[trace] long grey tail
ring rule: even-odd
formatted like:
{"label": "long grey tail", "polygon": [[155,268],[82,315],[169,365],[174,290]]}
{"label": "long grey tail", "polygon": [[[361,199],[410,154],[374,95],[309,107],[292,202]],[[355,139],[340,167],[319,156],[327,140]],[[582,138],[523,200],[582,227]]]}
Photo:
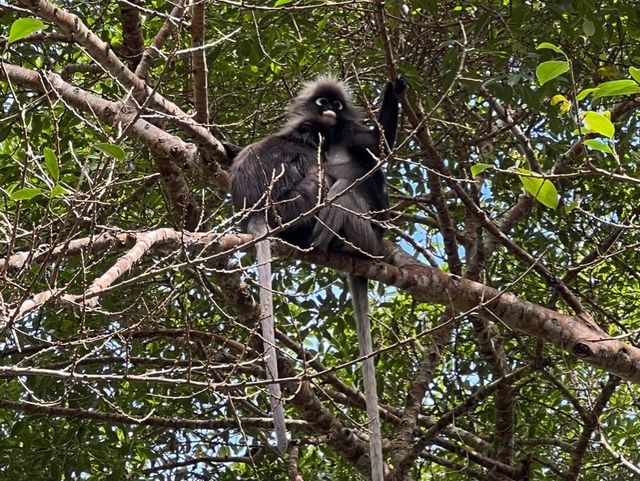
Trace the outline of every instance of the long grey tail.
{"label": "long grey tail", "polygon": [[[267,380],[274,380],[278,379],[278,371],[275,344],[275,338],[273,314],[273,302],[271,268],[271,248],[269,239],[256,243],[256,255],[258,267],[260,291],[261,325],[263,340],[263,346],[266,362]],[[285,455],[288,444],[282,395],[280,386],[277,382],[267,385],[270,397],[270,403],[278,450]]]}
{"label": "long grey tail", "polygon": [[381,432],[379,415],[377,389],[374,364],[372,338],[368,310],[368,279],[359,276],[349,275],[348,280],[351,294],[358,339],[360,356],[367,356],[363,361],[363,376],[370,437],[369,445],[372,476],[372,481],[384,481]]}

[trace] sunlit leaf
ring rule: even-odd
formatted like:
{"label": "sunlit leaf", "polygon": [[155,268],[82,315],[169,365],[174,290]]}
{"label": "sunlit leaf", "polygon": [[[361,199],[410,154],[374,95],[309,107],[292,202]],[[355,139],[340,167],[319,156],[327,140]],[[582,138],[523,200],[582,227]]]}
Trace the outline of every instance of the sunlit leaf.
{"label": "sunlit leaf", "polygon": [[553,44],[548,42],[541,42],[536,48],[536,50],[547,49],[553,50],[554,52],[565,55],[564,54],[564,53],[560,48]]}
{"label": "sunlit leaf", "polygon": [[607,144],[597,139],[589,139],[584,141],[584,145],[588,147],[592,150],[595,150],[607,153],[613,154],[611,147]]}
{"label": "sunlit leaf", "polygon": [[596,30],[595,27],[594,23],[588,19],[584,18],[582,27],[584,32],[586,36],[590,37],[594,35]]}
{"label": "sunlit leaf", "polygon": [[276,0],[274,6],[278,7],[279,6],[285,5],[293,2],[295,0]]}
{"label": "sunlit leaf", "polygon": [[615,127],[608,117],[597,112],[589,111],[584,114],[583,121],[586,128],[591,132],[597,133],[609,138],[612,138],[615,134]]}
{"label": "sunlit leaf", "polygon": [[589,95],[596,91],[598,89],[596,88],[589,88],[582,90],[576,97],[576,98],[579,102],[580,101],[584,99]]}
{"label": "sunlit leaf", "polygon": [[606,66],[599,67],[597,70],[598,75],[602,78],[616,78],[620,76],[620,72],[617,66],[615,65],[604,65]]}
{"label": "sunlit leaf", "polygon": [[16,201],[21,200],[29,200],[37,196],[42,194],[42,189],[38,188],[32,188],[26,187],[28,188],[23,188],[15,191],[10,194],[11,199]]}
{"label": "sunlit leaf", "polygon": [[125,158],[125,154],[124,150],[120,147],[116,145],[107,143],[96,143],[96,148],[108,155],[118,160],[123,161]]}
{"label": "sunlit leaf", "polygon": [[629,70],[629,72],[632,77],[636,82],[640,83],[640,69],[634,67],[630,67]]}
{"label": "sunlit leaf", "polygon": [[478,163],[471,166],[471,171],[472,177],[476,177],[481,173],[488,169],[493,168],[493,165],[484,163]]}
{"label": "sunlit leaf", "polygon": [[319,31],[320,30],[321,31],[325,29],[329,19],[329,15],[326,15],[316,24]]}
{"label": "sunlit leaf", "polygon": [[537,67],[536,72],[536,76],[540,84],[543,85],[547,82],[565,73],[569,70],[569,63],[565,61],[548,61],[542,63]]}
{"label": "sunlit leaf", "polygon": [[570,110],[571,105],[570,101],[564,96],[559,94],[554,96],[553,96],[550,101],[551,106],[552,105],[559,105],[560,109],[560,112],[564,114]]}
{"label": "sunlit leaf", "polygon": [[53,150],[45,146],[44,151],[44,161],[46,169],[50,176],[53,180],[57,181],[59,177],[59,169],[57,156]]}
{"label": "sunlit leaf", "polygon": [[17,41],[45,28],[45,24],[39,20],[34,18],[27,17],[15,20],[11,26],[7,42],[10,44]]}
{"label": "sunlit leaf", "polygon": [[55,198],[66,194],[67,190],[59,184],[56,184],[52,189],[50,193],[50,198]]}
{"label": "sunlit leaf", "polygon": [[574,210],[576,208],[580,205],[581,198],[578,195],[571,203],[567,204],[564,205],[564,209],[567,214]]}
{"label": "sunlit leaf", "polygon": [[537,200],[542,204],[549,208],[556,209],[559,203],[559,196],[555,187],[551,181],[542,177],[540,175],[525,169],[516,169],[519,174],[524,174],[518,176],[526,191],[530,193]]}
{"label": "sunlit leaf", "polygon": [[640,93],[640,87],[634,80],[628,79],[618,80],[605,82],[597,86],[593,96],[594,101],[601,97],[605,97],[625,95],[630,95]]}

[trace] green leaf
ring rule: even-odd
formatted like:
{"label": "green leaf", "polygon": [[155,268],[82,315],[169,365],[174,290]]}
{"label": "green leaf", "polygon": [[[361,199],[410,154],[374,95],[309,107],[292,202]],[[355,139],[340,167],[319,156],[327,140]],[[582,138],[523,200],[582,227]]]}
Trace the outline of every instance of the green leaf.
{"label": "green leaf", "polygon": [[59,184],[56,184],[52,189],[50,193],[50,198],[54,198],[67,194],[67,190]]}
{"label": "green leaf", "polygon": [[321,31],[322,31],[325,29],[329,19],[329,15],[325,15],[316,25],[318,30]]}
{"label": "green leaf", "polygon": [[107,143],[96,143],[96,148],[106,154],[118,160],[123,161],[125,158],[125,154],[124,150],[120,147],[116,145]]}
{"label": "green leaf", "polygon": [[542,204],[549,208],[556,209],[559,203],[559,196],[557,191],[552,182],[544,178],[538,174],[525,169],[515,169],[520,174],[524,174],[518,176],[526,191],[532,195]]}
{"label": "green leaf", "polygon": [[576,96],[576,100],[580,101],[584,99],[589,95],[594,92],[597,91],[597,88],[588,88],[583,90]]}
{"label": "green leaf", "polygon": [[613,154],[611,147],[607,144],[599,140],[595,139],[589,139],[584,141],[584,145],[588,147],[592,150],[595,150],[611,154]]}
{"label": "green leaf", "polygon": [[26,37],[33,33],[45,28],[45,24],[39,20],[34,18],[27,17],[25,18],[20,18],[14,21],[10,28],[8,43],[9,44]]}
{"label": "green leaf", "polygon": [[583,21],[583,23],[582,27],[584,32],[586,36],[590,37],[594,35],[596,30],[595,31],[595,26],[593,22],[585,18]]}
{"label": "green leaf", "polygon": [[634,67],[630,67],[629,70],[629,72],[632,77],[636,82],[640,83],[640,69]]}
{"label": "green leaf", "polygon": [[44,160],[45,166],[50,176],[53,180],[57,181],[59,177],[59,169],[57,157],[55,153],[51,148],[45,147],[44,150]]}
{"label": "green leaf", "polygon": [[471,167],[471,174],[474,179],[476,177],[483,172],[488,169],[493,168],[493,165],[484,163],[478,163],[472,166]]}
{"label": "green leaf", "polygon": [[547,82],[561,75],[569,70],[569,63],[565,61],[548,61],[542,63],[537,67],[536,72],[536,76],[540,84],[543,85]]}
{"label": "green leaf", "polygon": [[37,196],[42,194],[42,189],[38,188],[22,188],[11,193],[10,196],[11,199],[16,201],[23,200],[29,200]]}
{"label": "green leaf", "polygon": [[276,7],[284,5],[290,3],[291,3],[295,0],[277,0],[274,5]]}
{"label": "green leaf", "polygon": [[634,80],[628,79],[618,80],[605,82],[597,86],[593,96],[594,101],[602,97],[606,97],[624,95],[630,95],[640,93],[640,87]]}
{"label": "green leaf", "polygon": [[615,127],[608,117],[602,114],[592,111],[584,113],[583,121],[586,128],[591,132],[597,133],[609,138],[613,137],[615,133]]}
{"label": "green leaf", "polygon": [[560,48],[553,44],[548,42],[541,42],[536,48],[536,50],[544,49],[548,49],[552,50],[557,53],[564,55],[564,53]]}

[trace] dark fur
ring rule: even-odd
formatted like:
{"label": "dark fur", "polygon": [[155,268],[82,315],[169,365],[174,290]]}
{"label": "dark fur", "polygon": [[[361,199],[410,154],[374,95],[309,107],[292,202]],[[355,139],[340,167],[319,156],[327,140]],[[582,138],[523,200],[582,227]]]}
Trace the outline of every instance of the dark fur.
{"label": "dark fur", "polygon": [[326,139],[331,135],[328,126],[319,119],[309,116],[300,118],[289,124],[279,132],[245,148],[237,156],[231,170],[231,194],[235,210],[252,209],[245,222],[244,228],[251,224],[251,220],[267,221],[268,226],[273,229],[300,218],[290,227],[282,231],[278,236],[299,247],[309,247],[315,219],[311,216],[301,217],[317,205],[319,196],[318,157],[321,135]]}
{"label": "dark fur", "polygon": [[[255,236],[264,236],[267,232],[293,222],[276,235],[301,248],[313,245],[324,250],[344,250],[364,255],[379,255],[382,250],[383,221],[387,219],[388,201],[385,177],[381,169],[376,167],[378,160],[386,150],[381,144],[392,148],[395,141],[398,115],[398,94],[404,90],[404,82],[398,78],[395,91],[392,84],[387,85],[378,121],[384,134],[384,141],[379,129],[364,126],[362,113],[353,105],[343,84],[330,77],[322,77],[308,85],[294,100],[290,108],[290,121],[281,131],[247,147],[238,153],[231,170],[231,193],[235,211],[245,211],[244,229]],[[370,450],[373,481],[382,481],[383,466],[378,408],[372,352],[372,345],[368,314],[367,279],[350,275],[349,284],[351,290],[361,355],[369,356],[364,362],[365,391],[371,432]],[[260,271],[262,326],[269,379],[277,379],[273,331],[269,240],[259,242],[257,259]],[[286,432],[279,384],[272,383],[269,388],[278,444],[281,451],[286,449]],[[315,217],[309,214],[317,205],[320,193],[319,166],[324,170],[323,181],[328,190],[329,205],[320,210]],[[351,184],[374,169],[376,170],[357,185]],[[231,157],[237,153],[226,149]]]}
{"label": "dark fur", "polygon": [[[355,114],[338,117],[331,143],[328,148],[325,166],[325,177],[330,205],[321,210],[313,234],[313,244],[326,251],[338,249],[362,255],[380,255],[382,251],[383,227],[380,222],[387,219],[389,204],[385,177],[378,163],[388,148],[394,148],[398,117],[398,96],[406,87],[402,79],[397,80],[395,91],[392,84],[387,85],[378,121],[385,139],[378,128],[370,129],[363,125]],[[348,278],[358,338],[359,352],[363,358],[363,375],[367,413],[370,433],[369,438],[369,450],[372,481],[384,481],[384,464],[371,330],[368,312],[368,279],[350,274]],[[356,111],[346,98],[347,112]]]}
{"label": "dark fur", "polygon": [[[237,154],[231,169],[231,192],[234,209],[238,212],[243,211],[247,213],[243,224],[245,229],[254,236],[264,236],[270,230],[292,223],[277,234],[282,238],[299,247],[310,246],[315,219],[310,215],[305,216],[317,205],[319,198],[319,183],[318,168],[326,153],[324,146],[329,145],[333,131],[330,119],[323,116],[324,109],[314,104],[309,106],[307,101],[297,104],[302,95],[295,100],[290,110],[290,121],[281,131],[245,148]],[[256,247],[260,284],[261,322],[268,380],[278,378],[275,345],[270,261],[271,255],[269,240],[261,240]],[[268,385],[271,406],[278,447],[282,454],[287,448],[286,429],[280,384],[273,383]],[[227,148],[228,155],[234,153]]]}
{"label": "dark fur", "polygon": [[378,119],[378,123],[382,128],[385,138],[383,143],[378,126],[372,129],[363,125],[357,115],[350,115],[340,118],[335,128],[336,132],[333,142],[329,149],[325,170],[326,184],[329,188],[328,199],[336,198],[331,206],[322,210],[318,217],[320,221],[315,227],[313,235],[314,245],[326,251],[340,249],[362,254],[379,255],[382,249],[383,228],[381,222],[387,220],[389,204],[385,177],[383,171],[379,167],[363,181],[350,188],[356,180],[363,177],[377,166],[385,147],[393,148],[396,136],[398,115],[398,102],[397,95],[405,88],[403,80],[398,79],[396,91],[391,83],[386,86]]}
{"label": "dark fur", "polygon": [[[289,122],[281,131],[245,148],[238,153],[231,169],[231,194],[235,210],[253,209],[242,226],[246,230],[250,220],[258,218],[266,221],[272,229],[290,222],[313,209],[317,205],[319,184],[318,175],[319,134],[323,138],[326,184],[329,188],[329,198],[342,191],[336,183],[349,185],[375,167],[377,162],[369,151],[379,159],[382,155],[380,133],[377,128],[371,129],[363,124],[363,115],[351,102],[343,85],[330,77],[322,77],[309,85],[291,102]],[[387,219],[388,201],[385,176],[379,168],[364,181],[336,200],[336,205],[357,206],[359,212],[379,222]],[[325,250],[340,248],[343,243],[338,239],[334,239],[320,226],[314,227],[315,221],[312,216],[306,216],[278,235],[294,245],[307,248],[313,235],[315,245]],[[383,130],[387,146],[393,147],[396,135],[398,112],[397,93],[404,89],[404,82],[399,78],[395,92],[392,84],[387,85],[378,121]],[[375,239],[363,239],[362,231],[350,232],[349,228],[334,224],[333,217],[342,217],[343,209],[330,207],[322,210],[319,217],[338,233],[351,240],[359,239],[366,244],[381,244],[383,228],[375,221],[369,230],[373,230]],[[327,98],[331,102],[339,100],[345,108],[337,114],[336,125],[328,125],[315,101],[319,97]],[[336,151],[345,149],[351,162],[342,166],[332,165],[331,158],[335,159]],[[349,222],[342,218],[334,220],[339,224]],[[373,252],[365,248],[370,254],[379,254],[379,248]]]}

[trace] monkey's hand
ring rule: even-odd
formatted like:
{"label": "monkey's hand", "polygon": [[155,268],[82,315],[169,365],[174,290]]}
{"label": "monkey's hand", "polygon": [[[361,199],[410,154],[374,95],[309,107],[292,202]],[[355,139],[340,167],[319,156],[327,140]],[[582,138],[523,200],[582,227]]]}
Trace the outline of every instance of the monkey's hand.
{"label": "monkey's hand", "polygon": [[394,86],[394,94],[398,97],[406,93],[407,89],[408,89],[408,85],[405,79],[402,75],[398,75],[398,76],[395,81]]}

